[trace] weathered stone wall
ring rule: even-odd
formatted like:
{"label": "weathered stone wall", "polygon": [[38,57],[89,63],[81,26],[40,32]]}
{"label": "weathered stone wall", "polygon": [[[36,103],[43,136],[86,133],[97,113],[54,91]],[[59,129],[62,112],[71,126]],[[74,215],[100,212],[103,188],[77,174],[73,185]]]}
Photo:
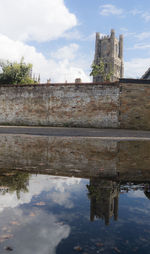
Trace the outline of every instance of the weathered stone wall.
{"label": "weathered stone wall", "polygon": [[19,86],[0,86],[0,124],[11,125],[61,126],[89,127],[104,128],[120,128],[150,130],[150,80],[128,80],[124,79],[119,82],[111,83],[92,83],[70,84],[57,84],[41,85]]}
{"label": "weathered stone wall", "polygon": [[118,117],[119,95],[119,83],[98,84],[94,84],[60,84],[42,85],[20,86],[0,86],[0,124],[23,125],[38,125],[61,126],[76,126],[83,127],[114,128],[118,127]]}
{"label": "weathered stone wall", "polygon": [[119,107],[120,112],[119,114],[120,128],[135,129],[150,130],[150,79],[149,81],[149,85],[148,82],[140,81],[140,80],[135,83],[128,81],[126,82],[128,83],[120,83],[120,109]]}

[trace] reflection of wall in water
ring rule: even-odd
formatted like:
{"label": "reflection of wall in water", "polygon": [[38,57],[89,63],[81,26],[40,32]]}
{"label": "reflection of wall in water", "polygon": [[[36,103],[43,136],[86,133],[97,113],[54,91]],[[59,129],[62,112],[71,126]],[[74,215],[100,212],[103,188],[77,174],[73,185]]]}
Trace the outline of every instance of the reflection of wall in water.
{"label": "reflection of wall in water", "polygon": [[88,197],[89,196],[91,202],[90,217],[91,221],[95,221],[94,220],[95,217],[104,219],[105,220],[105,224],[108,225],[111,217],[114,216],[114,220],[117,220],[118,216],[118,208],[119,188],[119,184],[116,183],[116,182],[105,180],[101,180],[97,178],[93,178],[91,179],[90,180],[90,185],[87,186],[87,187],[89,191]]}
{"label": "reflection of wall in water", "polygon": [[97,176],[106,177],[119,181],[130,182],[134,182],[138,181],[141,182],[150,181],[150,141],[134,140],[132,141],[116,140],[82,137],[56,137],[20,135],[5,135],[0,135],[0,152],[1,156],[0,161],[0,169],[1,173],[5,169],[19,169],[27,172],[38,173],[36,172],[64,176],[73,176],[83,178],[89,178]]}

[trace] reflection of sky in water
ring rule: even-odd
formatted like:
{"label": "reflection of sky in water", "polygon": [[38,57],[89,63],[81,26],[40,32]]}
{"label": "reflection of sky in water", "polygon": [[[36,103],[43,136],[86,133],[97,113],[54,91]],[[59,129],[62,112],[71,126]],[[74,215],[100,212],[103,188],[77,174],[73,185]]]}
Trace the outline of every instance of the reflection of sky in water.
{"label": "reflection of sky in water", "polygon": [[[28,188],[29,192],[25,193],[22,192],[18,200],[15,192],[11,193],[7,193],[0,196],[0,223],[1,233],[0,237],[1,247],[5,248],[1,252],[1,253],[6,252],[5,247],[7,242],[8,246],[9,245],[13,246],[13,252],[17,254],[35,253],[40,254],[54,253],[57,246],[61,241],[69,236],[70,230],[70,226],[66,223],[61,221],[57,213],[53,213],[52,208],[54,206],[62,206],[67,209],[73,208],[74,204],[72,200],[72,192],[80,193],[82,190],[84,185],[80,184],[81,180],[73,178],[65,178],[39,175],[35,176],[33,175],[30,179]],[[8,240],[4,241],[6,237]]]}
{"label": "reflection of sky in water", "polygon": [[128,197],[131,198],[144,198],[145,200],[145,195],[143,191],[139,190],[135,191],[131,191],[128,193]]}
{"label": "reflection of sky in water", "polygon": [[[13,238],[9,240],[9,244],[13,247],[15,253],[19,254],[34,253],[40,254],[55,253],[55,249],[62,239],[67,238],[70,232],[70,228],[69,225],[64,225],[60,223],[55,215],[51,213],[47,213],[41,209],[37,209],[29,214],[25,208],[23,212],[21,208],[17,208],[13,209],[7,209],[5,213],[1,215],[1,221],[2,219],[4,224],[2,228],[4,229],[6,236],[8,233],[8,236],[12,234]],[[7,231],[7,229],[12,231],[9,234]],[[7,218],[7,223],[6,221]]]}
{"label": "reflection of sky in water", "polygon": [[[5,208],[9,207],[13,208],[19,205],[26,203],[30,203],[33,197],[37,195],[40,195],[43,191],[48,192],[52,191],[53,201],[59,202],[63,202],[64,199],[64,203],[66,206],[66,200],[71,206],[71,199],[69,202],[69,192],[65,192],[69,186],[75,187],[73,188],[78,188],[79,182],[80,184],[80,179],[71,178],[59,177],[59,182],[57,177],[40,175],[35,176],[34,174],[30,179],[28,188],[28,192],[26,193],[21,192],[21,195],[19,201],[15,192],[11,193],[6,193],[5,195],[1,195],[0,198],[0,211],[1,211]],[[58,195],[58,194],[59,192],[59,196],[58,198],[54,197]]]}
{"label": "reflection of sky in water", "polygon": [[[90,254],[101,253],[109,254],[116,253],[140,253],[144,253],[148,254],[150,245],[149,241],[150,233],[150,202],[145,196],[144,192],[138,189],[135,191],[132,190],[126,193],[119,194],[119,216],[118,221],[114,221],[111,215],[109,226],[105,226],[104,221],[99,218],[90,223],[90,209],[91,199],[88,195],[88,191],[86,185],[89,184],[89,180],[83,180],[75,178],[69,178],[38,175],[32,175],[30,179],[28,188],[29,192],[25,193],[21,192],[20,198],[18,200],[15,192],[0,195],[0,253],[5,253],[9,252],[5,248],[9,247],[13,248],[12,253],[21,254],[49,254],[58,253],[56,254],[78,253],[81,248],[81,253],[86,253]],[[100,203],[97,209],[105,211],[105,204]],[[99,197],[96,191],[96,195],[97,203],[99,198],[105,199],[103,197]]]}

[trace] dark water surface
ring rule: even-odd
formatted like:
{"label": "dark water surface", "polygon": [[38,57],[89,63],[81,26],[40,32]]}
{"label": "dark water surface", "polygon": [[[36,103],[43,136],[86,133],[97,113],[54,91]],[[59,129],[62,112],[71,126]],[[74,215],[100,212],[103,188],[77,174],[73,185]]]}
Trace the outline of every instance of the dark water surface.
{"label": "dark water surface", "polygon": [[92,178],[89,180],[78,178],[74,178],[44,175],[36,175],[14,171],[11,173],[5,173],[0,178],[1,187],[0,192],[0,253],[6,253],[10,252],[18,254],[26,254],[30,253],[43,254],[50,254],[54,253],[61,254],[86,253],[90,254],[101,253],[149,253],[150,245],[150,187],[149,183],[132,184],[128,183],[122,184],[109,180],[97,178]]}
{"label": "dark water surface", "polygon": [[119,253],[126,254],[136,253],[141,254],[150,254],[150,142],[141,140],[127,140],[72,137],[55,137],[19,135],[0,135],[0,254],[10,253],[19,254],[73,254],[77,253],[86,254],[94,254],[98,253],[111,254]]}

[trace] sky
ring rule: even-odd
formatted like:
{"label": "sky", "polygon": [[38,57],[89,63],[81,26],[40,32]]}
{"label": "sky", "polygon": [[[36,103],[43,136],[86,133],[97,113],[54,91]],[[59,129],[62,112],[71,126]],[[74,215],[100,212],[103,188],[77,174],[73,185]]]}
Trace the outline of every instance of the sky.
{"label": "sky", "polygon": [[41,78],[41,82],[45,82],[49,79],[53,82],[74,82],[75,78],[81,78],[83,82],[90,82],[91,78],[89,75],[94,56],[95,40],[95,33],[99,32],[103,35],[109,35],[111,29],[115,29],[117,38],[120,34],[124,34],[124,52],[125,78],[140,78],[150,66],[150,1],[148,0],[56,0],[0,0],[0,59],[12,61],[20,61],[21,57],[24,57],[26,63],[33,63],[33,72],[37,77],[40,73]]}

